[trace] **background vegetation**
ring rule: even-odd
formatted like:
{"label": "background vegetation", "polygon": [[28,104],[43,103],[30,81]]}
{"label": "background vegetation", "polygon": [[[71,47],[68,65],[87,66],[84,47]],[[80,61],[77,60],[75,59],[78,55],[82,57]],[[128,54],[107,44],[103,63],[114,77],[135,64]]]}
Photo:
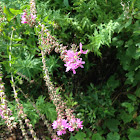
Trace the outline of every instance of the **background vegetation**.
{"label": "background vegetation", "polygon": [[[53,50],[50,55],[47,55],[46,62],[53,83],[58,87],[60,87],[61,94],[69,107],[75,110],[77,117],[83,120],[84,130],[71,134],[65,139],[76,140],[139,140],[140,138],[140,83],[140,1],[136,0],[124,1],[118,0],[57,0],[36,0],[37,14],[37,20],[46,25],[49,30],[59,41],[65,45],[77,44],[82,43],[84,48],[89,50],[86,56],[82,55],[85,62],[84,69],[78,69],[76,75],[73,75],[72,72],[65,72],[64,62],[60,58]],[[21,23],[21,14],[25,8],[29,9],[29,1],[27,0],[22,1],[18,0],[1,0],[0,4],[4,14],[1,14],[1,18],[5,16],[6,20],[0,23],[0,61],[4,77],[3,80],[5,83],[6,93],[10,101],[9,106],[16,117],[15,104],[13,100],[13,93],[10,84],[10,73],[13,73],[18,87],[28,94],[30,99],[34,101],[39,110],[44,114],[51,123],[56,119],[56,113],[55,108],[52,102],[50,102],[48,93],[43,80],[42,65],[39,53],[38,44],[38,40],[35,29]],[[26,100],[22,94],[18,94],[26,113],[35,128],[39,123],[39,117],[34,110],[33,106]],[[13,28],[15,29],[12,40],[12,61],[9,63],[9,45]],[[0,124],[4,125],[3,121],[0,119]],[[8,65],[12,62],[12,68]],[[16,74],[19,73],[25,76],[25,77]]]}

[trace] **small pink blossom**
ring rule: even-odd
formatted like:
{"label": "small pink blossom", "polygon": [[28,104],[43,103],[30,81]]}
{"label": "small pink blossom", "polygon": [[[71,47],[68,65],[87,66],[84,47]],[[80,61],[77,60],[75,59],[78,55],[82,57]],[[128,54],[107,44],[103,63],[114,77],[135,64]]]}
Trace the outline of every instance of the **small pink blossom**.
{"label": "small pink blossom", "polygon": [[82,129],[83,129],[83,124],[82,126],[83,121],[81,121],[81,120],[77,118],[77,123],[76,121],[77,125],[77,128]]}
{"label": "small pink blossom", "polygon": [[3,112],[4,111],[0,109],[0,115],[3,119],[4,117]]}
{"label": "small pink blossom", "polygon": [[82,43],[80,41],[80,45],[78,46],[80,46],[80,50],[79,53],[83,54],[87,54],[88,50],[84,51],[82,49]]}
{"label": "small pink blossom", "polygon": [[21,17],[21,23],[23,24],[27,23],[27,19],[26,18],[27,14],[28,13],[24,12]]}
{"label": "small pink blossom", "polygon": [[81,121],[81,120],[77,118],[78,119],[72,118],[69,123],[69,129],[68,127],[69,131],[74,131],[76,129],[78,132],[78,129],[83,129],[83,124],[82,126],[83,121]]}
{"label": "small pink blossom", "polygon": [[30,14],[30,15],[32,19],[36,19],[36,15]]}
{"label": "small pink blossom", "polygon": [[59,136],[63,134],[66,134],[66,130],[60,130],[58,131],[57,132],[58,137]]}
{"label": "small pink blossom", "polygon": [[53,127],[53,129],[57,129],[58,124],[57,121],[54,121],[52,125]]}

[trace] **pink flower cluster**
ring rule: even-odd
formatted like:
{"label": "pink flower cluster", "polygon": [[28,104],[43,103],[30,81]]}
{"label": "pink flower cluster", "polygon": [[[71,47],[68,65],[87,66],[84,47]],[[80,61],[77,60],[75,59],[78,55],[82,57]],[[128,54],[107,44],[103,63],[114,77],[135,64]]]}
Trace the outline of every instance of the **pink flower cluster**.
{"label": "pink flower cluster", "polygon": [[0,109],[0,115],[3,119],[4,117],[3,112],[4,111]]}
{"label": "pink flower cluster", "polygon": [[81,124],[84,122],[77,118],[72,118],[69,123],[69,129],[68,127],[69,131],[73,132],[71,131],[74,131],[76,129],[77,132],[78,130],[79,129],[83,129],[83,125]]}
{"label": "pink flower cluster", "polygon": [[76,118],[72,118],[69,122],[68,124],[67,120],[63,119],[57,119],[57,120],[53,122],[52,127],[53,125],[53,129],[57,129],[57,135],[59,136],[63,134],[66,134],[66,131],[67,129],[72,132],[73,131],[76,129],[78,132],[78,129],[83,129],[83,127],[82,122],[84,122],[79,120],[81,119]]}
{"label": "pink flower cluster", "polygon": [[57,129],[57,135],[59,136],[63,134],[66,134],[66,130],[68,127],[68,125],[67,120],[63,119],[59,119],[55,121],[54,121],[52,125],[53,127],[53,129]]}
{"label": "pink flower cluster", "polygon": [[75,52],[72,50],[66,50],[66,52],[65,56],[64,61],[66,64],[63,65],[66,66],[66,72],[69,72],[67,71],[72,70],[74,75],[75,74],[76,74],[75,68],[76,69],[79,67],[84,68],[83,64],[85,64],[85,61],[82,61],[82,58],[80,58],[81,53],[82,54],[87,54],[88,50],[84,51],[82,49],[82,45],[80,42],[80,51],[79,52]]}
{"label": "pink flower cluster", "polygon": [[35,21],[36,17],[37,16],[32,14],[32,13],[28,16],[26,12],[23,12],[22,16],[21,17],[21,23],[24,24],[26,23],[30,25],[33,25]]}

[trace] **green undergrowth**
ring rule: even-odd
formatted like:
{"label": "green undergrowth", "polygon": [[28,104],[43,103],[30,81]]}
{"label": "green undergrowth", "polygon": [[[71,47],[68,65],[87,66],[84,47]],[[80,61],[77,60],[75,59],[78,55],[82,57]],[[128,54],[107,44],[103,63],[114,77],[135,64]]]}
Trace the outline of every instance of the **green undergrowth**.
{"label": "green undergrowth", "polygon": [[[69,107],[75,110],[75,115],[83,121],[84,129],[68,135],[69,140],[140,140],[140,113],[139,109],[140,105],[140,37],[140,2],[136,0],[124,0],[121,6],[121,0],[108,1],[106,0],[55,0],[36,0],[37,14],[37,20],[46,25],[50,31],[50,33],[58,39],[59,43],[69,46],[72,44],[77,44],[82,43],[84,49],[89,49],[88,54],[82,57],[85,62],[84,69],[77,69],[77,74],[73,76],[72,72],[65,73],[64,62],[60,59],[59,55],[52,51],[51,54],[46,56],[46,62],[52,81],[64,99]],[[0,23],[0,62],[3,66],[3,70],[5,86],[5,90],[9,100],[9,105],[15,117],[17,116],[16,105],[13,100],[13,93],[10,84],[10,73],[12,72],[16,81],[16,85],[29,95],[29,96],[35,103],[40,112],[46,116],[51,124],[57,117],[57,113],[53,104],[49,99],[48,91],[43,80],[42,66],[40,54],[40,50],[38,48],[38,38],[35,29],[20,23],[21,14],[26,7],[29,11],[29,1],[9,0],[1,0],[0,4],[4,13],[0,17],[6,17],[6,20]],[[34,126],[38,124],[40,119],[31,103],[20,93],[19,97],[26,113]],[[12,41],[12,52],[9,52],[9,46],[11,38],[11,34],[13,29],[14,29]],[[9,63],[9,53],[11,53],[12,61]],[[4,123],[0,118],[0,125],[4,125]],[[8,66],[11,62],[12,67]]]}

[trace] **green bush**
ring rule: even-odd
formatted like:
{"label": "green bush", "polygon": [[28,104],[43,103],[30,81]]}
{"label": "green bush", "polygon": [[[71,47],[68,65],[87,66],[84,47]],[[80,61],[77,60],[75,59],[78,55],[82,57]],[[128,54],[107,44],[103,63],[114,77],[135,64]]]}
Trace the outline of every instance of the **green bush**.
{"label": "green bush", "polygon": [[[63,61],[59,58],[59,54],[56,54],[54,50],[48,55],[46,55],[46,65],[51,76],[51,80],[58,89],[58,91],[62,96],[68,107],[72,108],[80,119],[83,120],[84,129],[72,134],[68,134],[68,138],[71,140],[106,140],[139,140],[140,116],[139,108],[140,88],[140,43],[139,38],[140,32],[139,28],[140,22],[140,2],[135,0],[126,1],[116,0],[112,1],[102,0],[50,0],[36,0],[37,14],[37,20],[44,24],[55,38],[57,38],[58,42],[68,46],[69,49],[72,44],[79,45],[80,41],[83,45],[83,49],[88,49],[88,54],[82,57],[85,62],[84,69],[77,69],[77,73],[75,76],[70,72],[66,73]],[[30,10],[29,4],[29,0],[19,1],[1,0],[0,5],[1,19],[6,18],[2,21],[0,20],[0,64],[2,64],[4,76],[3,80],[5,83],[6,93],[10,99],[9,106],[13,112],[13,115],[16,116],[16,105],[14,101],[12,101],[13,97],[10,85],[9,87],[11,73],[13,73],[17,85],[25,92],[29,93],[29,97],[33,99],[39,111],[52,123],[57,117],[57,113],[55,110],[55,106],[49,100],[49,92],[44,87],[45,83],[43,82],[42,65],[37,34],[40,28],[35,28],[25,24],[21,24],[21,15],[24,9]],[[25,111],[34,126],[38,124],[40,119],[33,106],[21,95],[19,95]],[[9,62],[9,55],[11,55],[12,60]]]}

